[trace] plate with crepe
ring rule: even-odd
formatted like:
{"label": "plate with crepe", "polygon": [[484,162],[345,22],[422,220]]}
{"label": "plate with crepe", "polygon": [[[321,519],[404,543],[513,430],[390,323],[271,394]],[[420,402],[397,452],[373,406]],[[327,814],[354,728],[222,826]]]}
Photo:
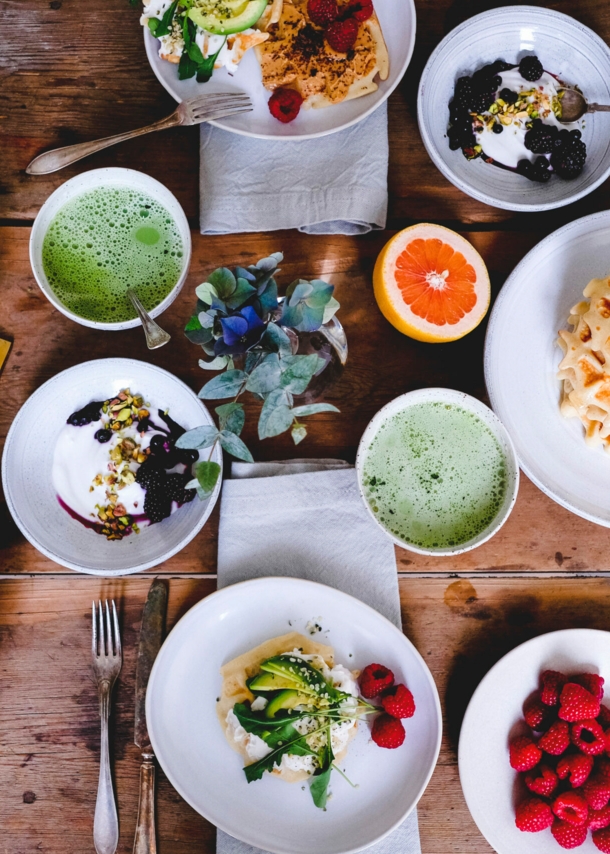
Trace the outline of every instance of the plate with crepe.
{"label": "plate with crepe", "polygon": [[365,118],[384,102],[402,79],[412,55],[415,40],[416,16],[413,0],[253,0],[195,0],[187,3],[183,0],[144,0],[142,20],[147,57],[158,80],[178,102],[209,93],[246,92],[253,102],[253,111],[210,123],[229,131],[262,139],[305,139],[326,135],[348,127]]}
{"label": "plate with crepe", "polygon": [[543,240],[524,257],[504,284],[490,317],[485,346],[485,379],[492,406],[511,436],[522,470],[548,496],[580,517],[610,528],[610,354],[607,343],[610,337],[610,210],[572,221]]}
{"label": "plate with crepe", "polygon": [[334,588],[295,578],[259,578],[226,587],[200,601],[175,626],[162,647],[151,674],[146,699],[146,719],[155,754],[172,785],[192,807],[214,825],[247,844],[275,854],[346,854],[368,848],[400,825],[416,805],[428,783],[438,757],[442,727],[440,704],[434,681],[423,659],[405,635],[374,609]]}

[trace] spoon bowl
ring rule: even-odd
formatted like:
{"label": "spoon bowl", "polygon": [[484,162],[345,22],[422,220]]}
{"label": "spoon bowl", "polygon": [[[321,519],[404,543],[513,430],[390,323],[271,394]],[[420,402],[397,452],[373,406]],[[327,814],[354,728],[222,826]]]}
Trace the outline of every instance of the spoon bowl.
{"label": "spoon bowl", "polygon": [[578,90],[570,88],[560,89],[561,109],[561,114],[557,119],[564,124],[570,124],[576,122],[587,113],[594,112],[605,112],[610,111],[610,105],[605,105],[593,103],[588,103],[582,94]]}

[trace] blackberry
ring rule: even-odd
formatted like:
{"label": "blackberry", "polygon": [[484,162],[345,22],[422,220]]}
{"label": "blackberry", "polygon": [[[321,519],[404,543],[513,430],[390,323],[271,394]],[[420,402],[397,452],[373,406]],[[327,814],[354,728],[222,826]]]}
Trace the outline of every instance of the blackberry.
{"label": "blackberry", "polygon": [[94,437],[98,442],[103,444],[109,442],[112,437],[112,431],[108,429],[102,428],[97,431],[94,435]]}
{"label": "blackberry", "polygon": [[465,76],[458,79],[455,84],[454,95],[452,103],[457,109],[461,109],[466,111],[470,110],[473,96],[471,78],[467,76]]}
{"label": "blackberry", "polygon": [[544,70],[542,64],[536,55],[530,55],[523,58],[519,64],[519,71],[522,77],[529,82],[534,82],[540,79]]}
{"label": "blackberry", "polygon": [[165,435],[157,434],[150,439],[150,445],[151,453],[155,455],[163,455],[169,452],[170,446],[169,438]]}
{"label": "blackberry", "polygon": [[561,147],[555,148],[551,155],[551,164],[555,172],[561,177],[568,180],[576,178],[582,171],[584,167],[586,159],[586,145],[582,140],[571,136],[568,141],[564,141]]}
{"label": "blackberry", "polygon": [[479,93],[474,95],[472,104],[473,112],[482,113],[488,110],[490,106],[494,103],[496,95],[496,90],[492,89],[485,92]]}
{"label": "blackberry", "polygon": [[527,131],[524,140],[525,147],[534,153],[540,154],[549,153],[553,150],[555,140],[558,132],[555,126],[545,124],[538,119],[533,122],[531,129]]}
{"label": "blackberry", "polygon": [[188,466],[198,461],[199,457],[199,451],[192,449],[176,449],[177,454],[180,462]]}
{"label": "blackberry", "polygon": [[151,523],[156,523],[161,521],[171,515],[171,501],[161,492],[147,489],[144,504],[144,513]]}
{"label": "blackberry", "polygon": [[517,171],[525,177],[534,182],[544,183],[550,180],[551,174],[549,167],[549,163],[547,159],[543,157],[538,157],[534,163],[532,163],[526,159],[520,160],[517,166]]}
{"label": "blackberry", "polygon": [[519,97],[518,93],[515,92],[507,88],[503,88],[499,93],[499,98],[500,98],[510,105],[515,104]]}
{"label": "blackberry", "polygon": [[165,472],[155,464],[150,457],[148,460],[141,464],[136,473],[135,478],[136,482],[148,490],[149,486],[153,489],[160,488],[166,477]]}
{"label": "blackberry", "polygon": [[179,503],[183,504],[192,502],[197,494],[195,489],[185,489],[181,500]]}
{"label": "blackberry", "polygon": [[456,124],[452,125],[448,131],[449,144],[452,151],[475,144],[475,137],[472,128],[472,119],[468,116]]}
{"label": "blackberry", "polygon": [[79,410],[71,414],[67,419],[67,423],[73,426],[85,426],[92,422],[99,420],[100,416],[100,412],[104,402],[91,402]]}
{"label": "blackberry", "polygon": [[581,139],[582,134],[579,130],[575,129],[570,132],[571,137],[574,139]]}
{"label": "blackberry", "polygon": [[184,475],[185,474],[173,473],[167,476],[165,483],[165,495],[171,500],[180,502],[183,496],[185,484],[190,478]]}
{"label": "blackberry", "polygon": [[502,133],[503,131],[503,126],[499,122],[495,122],[492,128],[493,133],[498,134]]}
{"label": "blackberry", "polygon": [[498,59],[491,66],[495,74],[499,74],[512,69],[516,66],[512,63],[508,63],[502,59]]}

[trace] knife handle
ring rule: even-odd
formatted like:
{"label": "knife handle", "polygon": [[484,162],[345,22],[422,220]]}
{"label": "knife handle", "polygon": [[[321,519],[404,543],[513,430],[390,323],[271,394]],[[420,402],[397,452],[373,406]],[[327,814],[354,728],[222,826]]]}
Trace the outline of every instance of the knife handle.
{"label": "knife handle", "polygon": [[143,763],[140,770],[140,789],[138,815],[134,843],[133,854],[157,854],[155,823],[155,766],[153,754],[143,754]]}

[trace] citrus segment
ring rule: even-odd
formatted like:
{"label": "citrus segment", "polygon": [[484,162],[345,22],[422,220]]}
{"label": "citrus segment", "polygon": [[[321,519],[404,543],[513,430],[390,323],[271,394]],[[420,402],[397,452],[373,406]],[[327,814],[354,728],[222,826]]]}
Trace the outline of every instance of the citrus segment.
{"label": "citrus segment", "polygon": [[430,224],[420,224],[401,231],[384,247],[376,262],[373,278],[375,297],[384,316],[401,332],[416,339],[431,342],[446,342],[462,337],[476,327],[487,313],[490,297],[489,277],[483,260],[469,242],[456,233],[443,227]]}

